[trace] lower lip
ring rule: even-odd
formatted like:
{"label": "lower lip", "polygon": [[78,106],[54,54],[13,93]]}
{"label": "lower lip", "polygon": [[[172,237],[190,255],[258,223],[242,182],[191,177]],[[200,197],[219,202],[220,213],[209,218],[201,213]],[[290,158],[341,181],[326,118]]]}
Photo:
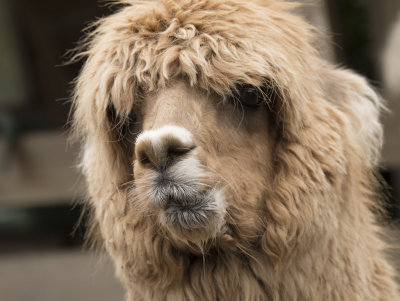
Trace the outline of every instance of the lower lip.
{"label": "lower lip", "polygon": [[205,201],[201,199],[196,200],[192,200],[183,204],[180,202],[178,203],[174,201],[169,203],[165,208],[163,214],[165,223],[184,228],[192,229],[203,228],[207,226],[209,220],[213,214],[211,210],[207,210]]}

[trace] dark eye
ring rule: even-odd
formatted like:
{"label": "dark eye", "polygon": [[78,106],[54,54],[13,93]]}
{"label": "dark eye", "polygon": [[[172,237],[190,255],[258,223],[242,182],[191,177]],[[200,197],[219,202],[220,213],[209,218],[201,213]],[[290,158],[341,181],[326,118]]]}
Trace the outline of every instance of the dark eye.
{"label": "dark eye", "polygon": [[128,134],[131,134],[135,132],[135,126],[137,122],[137,117],[134,111],[131,111],[129,115],[126,118],[122,119],[117,113],[113,105],[109,105],[107,109],[107,117],[112,128],[118,131],[120,135],[120,136],[124,136]]}
{"label": "dark eye", "polygon": [[106,115],[107,113],[107,118],[111,126],[115,126],[118,122],[118,117],[115,109],[113,105],[109,104],[111,105],[108,105]]}
{"label": "dark eye", "polygon": [[137,117],[135,112],[133,111],[132,110],[128,116],[127,121],[128,122],[130,127],[133,127],[137,121]]}
{"label": "dark eye", "polygon": [[263,101],[263,97],[261,93],[257,88],[250,85],[243,85],[238,88],[236,93],[233,96],[234,100],[239,101],[242,106],[249,108],[256,108],[260,106],[261,105]]}

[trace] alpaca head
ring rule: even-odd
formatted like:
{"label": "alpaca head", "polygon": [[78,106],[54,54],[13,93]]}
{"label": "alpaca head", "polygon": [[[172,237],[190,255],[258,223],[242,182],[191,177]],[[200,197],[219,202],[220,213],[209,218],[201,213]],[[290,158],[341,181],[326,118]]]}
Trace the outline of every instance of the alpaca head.
{"label": "alpaca head", "polygon": [[252,87],[246,85],[238,88],[238,94],[224,101],[222,97],[192,87],[183,80],[177,79],[164,88],[145,96],[136,109],[137,115],[136,124],[132,124],[132,132],[141,134],[131,138],[134,153],[131,159],[133,163],[133,185],[131,202],[138,205],[143,215],[153,215],[155,223],[168,230],[175,239],[197,242],[216,238],[224,233],[225,224],[229,220],[249,235],[259,229],[261,220],[257,216],[262,207],[265,195],[265,188],[270,180],[271,151],[274,146],[268,108],[266,103],[268,95]]}
{"label": "alpaca head", "polygon": [[[88,57],[76,85],[74,124],[77,135],[83,142],[82,168],[88,182],[90,200],[107,247],[116,254],[128,254],[136,252],[142,238],[148,243],[141,243],[148,254],[152,253],[150,244],[165,238],[176,247],[195,250],[206,245],[230,248],[259,246],[268,254],[279,256],[310,229],[323,232],[325,226],[319,222],[321,216],[333,224],[341,205],[335,202],[323,203],[321,199],[335,197],[351,171],[361,154],[365,154],[366,166],[374,163],[380,139],[380,126],[377,122],[379,103],[374,93],[362,79],[345,71],[334,70],[320,61],[311,45],[312,35],[309,25],[287,12],[293,5],[279,1],[205,0],[197,1],[163,0],[159,2],[130,2],[117,13],[100,21],[87,40],[86,48],[80,55]],[[353,113],[358,107],[366,107],[359,115]],[[370,124],[363,123],[363,111]]]}

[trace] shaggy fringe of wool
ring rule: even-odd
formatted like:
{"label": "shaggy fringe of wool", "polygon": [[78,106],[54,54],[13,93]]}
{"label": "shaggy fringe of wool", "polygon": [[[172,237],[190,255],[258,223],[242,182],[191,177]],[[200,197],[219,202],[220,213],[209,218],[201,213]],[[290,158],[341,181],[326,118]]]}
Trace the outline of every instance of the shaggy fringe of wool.
{"label": "shaggy fringe of wool", "polygon": [[[76,82],[73,119],[74,136],[82,145],[81,168],[88,183],[88,203],[93,211],[93,228],[98,229],[107,250],[115,262],[117,273],[127,291],[127,300],[305,300],[309,301],[332,300],[399,300],[393,272],[384,255],[387,246],[381,238],[382,230],[377,224],[376,214],[382,209],[376,200],[378,187],[373,172],[378,163],[382,139],[382,129],[379,119],[382,101],[364,79],[350,71],[338,68],[320,60],[313,46],[315,36],[313,27],[288,12],[295,5],[273,0],[246,1],[236,0],[163,0],[159,2],[124,1],[125,6],[113,15],[97,21],[74,59],[87,58]],[[152,215],[135,205],[132,172],[132,149],[120,143],[107,119],[107,111],[111,103],[121,121],[116,127],[122,126],[134,106],[150,93],[161,91],[178,78],[209,95],[218,95],[222,101],[234,92],[237,83],[246,83],[256,87],[271,85],[281,96],[269,104],[276,130],[270,181],[251,179],[265,184],[262,210],[253,210],[253,219],[247,219],[251,205],[243,198],[227,209],[230,215],[224,232],[210,242],[178,244],[154,219]]]}

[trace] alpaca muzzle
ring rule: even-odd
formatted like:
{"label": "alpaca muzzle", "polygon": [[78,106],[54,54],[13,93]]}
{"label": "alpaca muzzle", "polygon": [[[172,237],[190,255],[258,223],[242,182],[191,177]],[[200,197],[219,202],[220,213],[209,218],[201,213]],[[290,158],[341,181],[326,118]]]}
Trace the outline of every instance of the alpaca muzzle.
{"label": "alpaca muzzle", "polygon": [[191,239],[201,232],[201,239],[214,237],[224,221],[225,209],[223,202],[223,194],[212,181],[210,175],[204,172],[204,168],[197,158],[196,145],[189,131],[181,127],[169,125],[160,128],[146,131],[139,135],[136,141],[135,151],[138,167],[148,177],[137,177],[138,187],[148,187],[142,194],[146,196],[148,204],[160,212],[159,216],[161,224],[182,238],[188,239],[189,232]]}

